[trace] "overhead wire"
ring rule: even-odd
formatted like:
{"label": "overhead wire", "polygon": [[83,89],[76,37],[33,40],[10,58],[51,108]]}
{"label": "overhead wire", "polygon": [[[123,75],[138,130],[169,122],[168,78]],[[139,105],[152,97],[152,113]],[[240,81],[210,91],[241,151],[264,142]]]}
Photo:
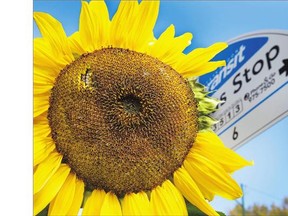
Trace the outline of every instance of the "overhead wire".
{"label": "overhead wire", "polygon": [[282,201],[282,199],[273,195],[270,194],[262,190],[249,186],[245,184],[243,184],[245,187],[246,188],[253,191],[266,196],[267,197],[268,197],[275,200],[275,199],[279,201]]}

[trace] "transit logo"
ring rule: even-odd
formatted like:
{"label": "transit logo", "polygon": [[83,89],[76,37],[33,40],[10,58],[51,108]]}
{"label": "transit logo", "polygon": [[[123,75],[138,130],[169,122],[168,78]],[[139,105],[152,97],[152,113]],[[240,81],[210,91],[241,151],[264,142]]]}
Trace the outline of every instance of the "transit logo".
{"label": "transit logo", "polygon": [[206,86],[208,91],[213,93],[214,91],[218,89],[250,59],[256,53],[267,43],[269,37],[254,37],[256,38],[251,38],[240,41],[230,44],[227,48],[212,59],[212,61],[222,60],[226,60],[226,66],[219,68],[213,72],[199,77],[199,82]]}

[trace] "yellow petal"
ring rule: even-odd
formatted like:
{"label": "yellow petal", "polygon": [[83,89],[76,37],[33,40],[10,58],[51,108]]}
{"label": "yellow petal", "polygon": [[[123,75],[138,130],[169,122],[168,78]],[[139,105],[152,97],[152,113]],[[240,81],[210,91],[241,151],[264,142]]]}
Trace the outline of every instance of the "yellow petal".
{"label": "yellow petal", "polygon": [[54,53],[54,52],[49,43],[45,39],[41,38],[35,38],[34,41],[34,59],[33,64],[34,62],[34,68],[37,67],[43,69],[41,70],[46,70],[52,72],[55,78],[59,73],[64,67],[71,62],[71,60],[67,60],[65,56],[61,56],[61,54],[59,53]]}
{"label": "yellow petal", "polygon": [[[104,1],[91,1],[88,5],[88,3],[82,0],[82,6],[80,15],[79,26],[79,36],[83,50],[91,52],[104,46],[108,46],[110,25],[109,14],[106,5]],[[78,36],[73,36],[76,37]]]}
{"label": "yellow petal", "polygon": [[[98,43],[98,45],[94,47],[97,48],[106,47],[110,44],[110,40],[109,36],[110,32],[110,25],[109,12],[107,8],[106,4],[104,0],[99,0],[97,1],[90,1],[89,5],[89,9],[94,27],[94,33],[93,37]],[[92,43],[94,42],[93,40]]]}
{"label": "yellow petal", "polygon": [[38,67],[34,67],[34,84],[33,86],[34,94],[41,94],[45,93],[50,92],[50,91],[53,86],[54,80],[55,79],[54,74],[47,70],[44,70]]}
{"label": "yellow petal", "polygon": [[170,47],[170,44],[174,42],[173,41],[175,33],[175,29],[174,25],[170,25],[160,36],[155,42],[149,51],[149,54],[154,57],[157,58],[161,59],[162,62],[164,57],[165,59],[165,55],[168,51],[167,47],[171,48]]}
{"label": "yellow petal", "polygon": [[54,73],[48,70],[43,70],[43,69],[38,67],[34,67],[34,84],[46,84],[53,85],[54,81],[56,77],[55,78]]}
{"label": "yellow petal", "polygon": [[222,42],[218,42],[206,48],[201,48],[195,49],[188,54],[187,57],[192,61],[188,62],[190,63],[189,67],[187,67],[188,70],[192,70],[195,68],[197,68],[203,64],[210,61],[213,57],[223,50],[228,47],[227,43]]}
{"label": "yellow petal", "polygon": [[41,163],[39,164],[37,169],[35,173],[34,174],[34,194],[39,192],[45,185],[53,175],[59,167],[61,163],[62,157],[60,154],[53,152]]}
{"label": "yellow petal", "polygon": [[34,95],[34,117],[36,117],[42,114],[48,110],[49,106],[49,94],[43,94],[39,95]]}
{"label": "yellow petal", "polygon": [[144,192],[140,192],[138,193],[134,193],[126,194],[123,200],[122,207],[123,211],[123,215],[141,215],[145,216],[152,215],[152,212],[150,206],[149,200],[147,194]]}
{"label": "yellow petal", "polygon": [[85,51],[92,51],[93,49],[93,44],[94,28],[93,23],[91,19],[90,10],[89,12],[88,4],[86,1],[82,1],[82,5],[80,14],[79,31],[80,36],[82,44],[82,45]]}
{"label": "yellow petal", "polygon": [[155,42],[149,51],[149,54],[154,57],[157,58],[173,67],[182,60],[183,53],[182,53],[185,48],[189,45],[191,44],[192,34],[190,33],[186,33],[178,37],[174,38],[175,32],[175,30],[174,25],[170,25],[160,36],[156,42],[155,40]]}
{"label": "yellow petal", "polygon": [[[34,148],[36,145],[36,148],[40,147],[40,145],[42,149],[42,146],[46,146],[48,144],[53,143],[53,141],[50,135],[50,129],[49,127],[46,134],[46,131],[42,130],[40,130],[44,132],[43,133],[42,135],[40,131],[36,131],[36,126],[34,124]],[[43,128],[47,128],[43,125],[42,129]],[[42,127],[37,127],[37,128],[41,128]]]}
{"label": "yellow petal", "polygon": [[39,138],[34,138],[34,142],[33,149],[34,150],[33,155],[33,165],[35,166],[37,165],[46,159],[51,152],[55,149],[55,145],[51,138],[43,138],[37,139]]}
{"label": "yellow petal", "polygon": [[67,215],[78,215],[78,213],[80,209],[83,199],[84,189],[84,182],[82,180],[76,179],[75,192],[75,194],[70,208],[67,213]]}
{"label": "yellow petal", "polygon": [[184,51],[185,48],[191,44],[191,41],[193,37],[192,33],[188,32],[185,33],[177,37],[175,37],[175,42],[174,42],[176,46],[175,49],[178,51],[182,51],[180,52]]}
{"label": "yellow petal", "polygon": [[59,167],[59,168],[46,184],[42,189],[42,190],[35,194],[34,197],[34,215],[36,215],[47,206],[50,202],[56,195],[59,191],[66,179],[70,171],[70,169],[67,165],[63,164]]}
{"label": "yellow petal", "polygon": [[151,204],[152,210],[154,215],[188,215],[188,214],[185,202],[183,197],[180,193],[175,187],[169,180],[167,180],[161,185],[163,186],[158,186],[152,190],[151,195]]}
{"label": "yellow petal", "polygon": [[[37,155],[37,154],[44,153],[46,150],[49,151],[49,146],[54,144],[52,139],[48,137],[44,138],[46,137],[41,138],[43,137],[35,137],[34,139],[34,143],[33,147],[34,152],[33,153]],[[51,152],[50,150],[49,154]]]}
{"label": "yellow petal", "polygon": [[190,45],[192,37],[192,34],[190,33],[186,33],[182,35],[173,39],[173,41],[170,46],[170,48],[166,54],[165,55],[163,59],[163,61],[161,57],[160,59],[167,64],[168,64],[173,68],[175,69],[175,65],[179,62],[177,61],[182,61],[183,51],[188,45]]}
{"label": "yellow petal", "polygon": [[134,0],[128,1],[121,0],[120,3],[116,12],[112,19],[111,26],[111,38],[110,38],[112,46],[117,47],[124,48],[128,48],[134,50],[131,46],[129,48],[129,39],[131,38],[128,38],[133,28],[133,24],[135,23],[135,20],[138,15],[139,5],[138,7],[138,2]]}
{"label": "yellow petal", "polygon": [[191,148],[192,152],[196,152],[201,155],[215,162],[220,164],[224,169],[225,171],[230,173],[235,171],[245,166],[252,165],[253,165],[253,162],[250,162],[246,160],[235,152],[228,148],[224,146],[224,145],[220,138],[213,132],[200,132],[202,133],[198,133],[192,149]]}
{"label": "yellow petal", "polygon": [[[47,113],[49,112],[44,112],[44,113],[38,116],[33,118],[33,122],[34,126],[35,129],[35,125],[45,125],[49,127],[50,129],[47,117]],[[35,136],[35,131],[34,133],[34,138]]]}
{"label": "yellow petal", "polygon": [[47,84],[49,83],[45,84],[36,84],[34,83],[33,87],[33,91],[34,95],[44,94],[50,92],[53,86],[54,85]]}
{"label": "yellow petal", "polygon": [[170,193],[170,197],[174,197],[176,205],[177,205],[177,209],[179,209],[179,213],[182,215],[188,215],[188,214],[184,198],[183,197],[179,190],[168,180],[163,183],[163,186],[165,190],[166,190],[169,195]]}
{"label": "yellow petal", "polygon": [[189,173],[198,185],[202,185],[202,186],[210,189],[208,190],[223,197],[229,199],[235,199],[241,197],[242,193],[241,189],[238,185],[226,171],[219,165],[200,155],[196,153],[189,153],[185,161],[184,162],[184,166]]}
{"label": "yellow petal", "polygon": [[182,72],[183,77],[188,78],[199,76],[206,74],[215,70],[218,68],[226,65],[226,62],[224,61],[214,61],[212,62],[208,62],[204,64],[197,68],[193,69],[190,70],[183,73]]}
{"label": "yellow petal", "polygon": [[141,52],[146,52],[148,43],[153,40],[154,36],[153,35],[153,29],[157,19],[159,10],[160,1],[158,0],[151,1],[149,0],[144,0],[140,3],[138,12],[133,23],[133,27],[131,32],[129,32],[129,46],[134,50]]}
{"label": "yellow petal", "polygon": [[50,153],[55,149],[55,145],[47,145],[47,147],[42,149],[40,150],[42,151],[38,151],[34,153],[33,164],[33,166],[36,166],[47,158]]}
{"label": "yellow petal", "polygon": [[69,47],[68,44],[67,38],[61,23],[50,15],[46,13],[38,12],[34,12],[34,18],[37,25],[41,33],[43,38],[47,40],[51,46],[54,53],[59,54],[66,55],[70,57],[70,62],[73,61],[73,56]]}
{"label": "yellow petal", "polygon": [[102,205],[106,194],[104,191],[105,190],[93,190],[93,191],[89,197],[88,198],[84,206],[83,210],[82,215],[99,215],[101,210]]}
{"label": "yellow petal", "polygon": [[51,130],[49,126],[47,118],[43,119],[43,122],[39,123],[35,123],[34,121],[33,129],[34,137],[39,137],[44,138],[42,137],[46,138],[51,132]]}
{"label": "yellow petal", "polygon": [[194,181],[183,167],[180,168],[174,172],[174,182],[176,186],[180,191],[186,199],[202,211],[208,215],[219,215],[207,202],[204,198],[203,194],[201,192]]}
{"label": "yellow petal", "polygon": [[71,173],[70,173],[66,179],[66,180],[56,196],[55,197],[51,202],[49,206],[48,216],[49,215],[66,215],[72,204],[75,194],[76,178],[75,174]]}
{"label": "yellow petal", "polygon": [[175,66],[177,67],[177,71],[182,74],[189,74],[189,76],[197,76],[204,73],[207,69],[209,73],[218,67],[223,65],[226,62],[224,61],[209,62],[212,64],[207,64],[214,56],[223,50],[228,46],[226,43],[219,42],[214,44],[207,48],[200,48],[196,49],[191,52],[185,57],[185,61],[179,61],[179,63]]}
{"label": "yellow petal", "polygon": [[121,216],[122,214],[122,212],[120,204],[118,199],[116,195],[110,192],[108,192],[105,196],[101,209],[100,214],[102,216],[112,216],[110,215],[117,216]]}
{"label": "yellow petal", "polygon": [[79,55],[79,56],[86,52],[83,46],[82,45],[81,39],[80,37],[80,33],[78,32],[76,32],[72,34],[68,39],[68,43],[70,47],[72,53],[75,54]]}
{"label": "yellow petal", "polygon": [[216,194],[210,191],[208,187],[197,184],[197,186],[203,195],[205,199],[209,200],[207,201],[212,201],[214,199],[215,195]]}
{"label": "yellow petal", "polygon": [[46,117],[34,124],[34,146],[33,144],[34,166],[35,166],[41,162],[55,149],[55,145],[51,137],[50,136],[51,130],[48,124],[48,119],[47,121]]}

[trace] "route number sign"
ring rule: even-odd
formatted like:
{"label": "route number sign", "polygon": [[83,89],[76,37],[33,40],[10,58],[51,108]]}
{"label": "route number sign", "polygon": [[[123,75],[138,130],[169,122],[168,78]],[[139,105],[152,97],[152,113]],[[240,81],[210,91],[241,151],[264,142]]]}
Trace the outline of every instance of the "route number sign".
{"label": "route number sign", "polygon": [[227,146],[233,149],[237,148],[284,117],[288,114],[288,31],[268,31],[266,32],[257,32],[241,36],[228,42],[229,47],[217,55],[213,60],[226,60],[226,66],[218,69],[213,72],[200,77],[199,82],[207,86],[207,90],[211,92],[210,95],[223,101],[219,106],[220,109],[215,112],[212,116],[218,120],[218,123],[214,126],[213,130],[217,133]]}

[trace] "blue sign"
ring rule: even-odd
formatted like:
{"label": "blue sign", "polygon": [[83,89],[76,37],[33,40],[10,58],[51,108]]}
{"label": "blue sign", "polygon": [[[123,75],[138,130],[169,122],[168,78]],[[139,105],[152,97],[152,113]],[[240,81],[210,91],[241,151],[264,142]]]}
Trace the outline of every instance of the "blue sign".
{"label": "blue sign", "polygon": [[[199,82],[206,86],[208,91],[214,91],[221,87],[226,81],[230,79],[231,76],[251,58],[254,54],[258,52],[258,50],[266,44],[268,40],[268,37],[257,37],[255,38],[251,38],[236,42],[231,44],[223,51],[216,56],[212,61],[222,60],[226,60],[226,66],[219,68],[213,72],[202,76],[199,78]],[[245,49],[245,55],[243,54]]]}
{"label": "blue sign", "polygon": [[225,60],[227,65],[218,69],[213,72],[199,77],[198,81],[206,86],[211,96],[218,99],[223,103],[218,104],[218,108],[211,116],[218,121],[212,128],[220,137],[228,147],[233,148],[238,147],[270,126],[288,114],[288,100],[282,100],[287,97],[288,87],[288,31],[270,31],[268,32],[258,32],[246,34],[239,37],[228,42],[228,47],[216,56],[212,61]]}

